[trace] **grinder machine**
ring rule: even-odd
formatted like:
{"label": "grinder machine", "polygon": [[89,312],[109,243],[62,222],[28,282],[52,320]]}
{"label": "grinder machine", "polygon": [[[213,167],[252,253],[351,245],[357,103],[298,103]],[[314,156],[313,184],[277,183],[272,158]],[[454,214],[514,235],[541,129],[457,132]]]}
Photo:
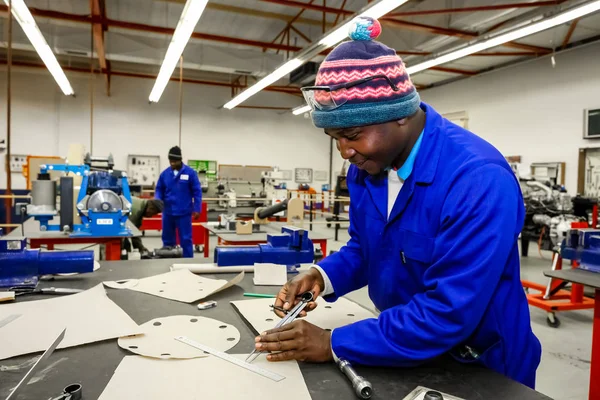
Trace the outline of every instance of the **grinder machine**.
{"label": "grinder machine", "polygon": [[[40,230],[45,231],[62,231],[71,232],[70,237],[92,236],[96,237],[115,236],[130,236],[131,232],[126,224],[132,205],[132,201],[126,174],[121,171],[113,171],[114,164],[111,157],[105,158],[92,157],[87,154],[83,165],[53,164],[41,165],[38,180],[32,182],[32,203],[27,208],[27,213],[40,222]],[[56,181],[50,180],[49,171],[58,171],[66,173],[60,179],[60,213],[56,209]],[[82,177],[81,184],[75,206],[78,215],[81,219],[81,223],[75,223],[73,214],[74,204],[74,177]],[[60,224],[49,224],[58,213],[60,217]],[[96,167],[99,162],[103,167]]]}

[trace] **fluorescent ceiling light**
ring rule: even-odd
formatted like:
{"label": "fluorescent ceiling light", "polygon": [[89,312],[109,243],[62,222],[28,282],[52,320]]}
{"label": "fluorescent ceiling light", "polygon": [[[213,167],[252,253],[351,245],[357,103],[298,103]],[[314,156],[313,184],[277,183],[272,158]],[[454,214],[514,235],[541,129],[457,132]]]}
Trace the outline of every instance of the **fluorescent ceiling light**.
{"label": "fluorescent ceiling light", "polygon": [[299,115],[303,114],[312,110],[311,106],[307,105],[303,105],[295,108],[292,110],[293,115]]}
{"label": "fluorescent ceiling light", "polygon": [[[232,109],[260,91],[282,78],[324,50],[337,44],[346,38],[352,21],[351,20],[344,23],[339,27],[328,33],[321,39],[298,54],[296,58],[290,60],[224,105],[224,108]],[[382,0],[369,6],[361,11],[357,16],[368,16],[377,19],[401,6],[409,0]]]}
{"label": "fluorescent ceiling light", "polygon": [[[12,0],[12,14],[18,22],[26,35],[42,60],[65,95],[73,95],[74,92],[64,72],[42,34],[28,8],[25,4],[23,0]],[[9,0],[3,0],[8,5],[9,5]]]}
{"label": "fluorescent ceiling light", "polygon": [[208,0],[187,0],[167,51],[156,81],[149,97],[149,102],[158,102],[182,54],[184,49],[188,42],[206,6]]}
{"label": "fluorescent ceiling light", "polygon": [[526,26],[471,45],[466,47],[440,56],[408,68],[407,73],[414,74],[438,65],[444,64],[470,55],[491,48],[543,31],[600,10],[600,0],[597,0],[575,8],[552,17],[537,22],[533,22]]}
{"label": "fluorescent ceiling light", "polygon": [[235,107],[268,86],[274,83],[282,77],[290,73],[305,63],[299,59],[295,58],[295,59],[290,60],[243,92],[224,105],[224,108],[231,109]]}

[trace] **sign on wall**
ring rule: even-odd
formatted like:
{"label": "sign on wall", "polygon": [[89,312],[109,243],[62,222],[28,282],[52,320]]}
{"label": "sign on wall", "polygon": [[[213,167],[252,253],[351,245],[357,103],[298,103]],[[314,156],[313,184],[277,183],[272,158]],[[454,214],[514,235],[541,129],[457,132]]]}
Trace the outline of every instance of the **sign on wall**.
{"label": "sign on wall", "polygon": [[296,168],[295,171],[295,182],[298,183],[312,183],[313,179],[313,170],[310,168]]}
{"label": "sign on wall", "polygon": [[150,155],[128,155],[128,163],[127,172],[130,184],[148,186],[156,185],[161,172],[160,167],[160,156]]}

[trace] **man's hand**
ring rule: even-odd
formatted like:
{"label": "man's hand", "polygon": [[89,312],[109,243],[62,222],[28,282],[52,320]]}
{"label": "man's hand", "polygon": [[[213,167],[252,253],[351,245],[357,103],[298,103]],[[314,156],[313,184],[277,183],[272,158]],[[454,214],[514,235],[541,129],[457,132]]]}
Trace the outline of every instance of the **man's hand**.
{"label": "man's hand", "polygon": [[267,361],[276,361],[295,360],[313,362],[328,362],[333,361],[333,356],[331,348],[331,332],[320,328],[303,320],[297,320],[282,327],[270,330],[255,338],[255,348],[260,351],[278,352],[267,355]]}
{"label": "man's hand", "polygon": [[[316,300],[319,295],[324,289],[324,282],[323,278],[318,270],[312,267],[309,271],[299,274],[284,285],[278,294],[275,301],[275,312],[280,318],[286,315],[282,312],[277,310],[277,308],[282,308],[286,310],[292,309],[299,301],[298,296],[305,292],[310,291],[313,293],[313,299]],[[315,309],[317,305],[315,301],[309,302],[304,310],[300,313],[300,317],[306,316],[306,312]]]}
{"label": "man's hand", "polygon": [[199,218],[200,214],[199,212],[193,212],[192,215],[192,219],[194,219],[194,220]]}

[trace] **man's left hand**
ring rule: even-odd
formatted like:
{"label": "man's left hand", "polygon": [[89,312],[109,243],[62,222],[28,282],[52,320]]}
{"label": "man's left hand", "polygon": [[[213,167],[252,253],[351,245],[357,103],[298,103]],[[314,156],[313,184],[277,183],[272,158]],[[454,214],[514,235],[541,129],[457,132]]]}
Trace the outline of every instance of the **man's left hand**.
{"label": "man's left hand", "polygon": [[278,352],[267,355],[267,360],[272,361],[282,361],[296,359],[294,360],[313,362],[328,362],[333,361],[333,356],[331,346],[331,333],[303,320],[297,320],[282,327],[273,329],[263,333],[255,339],[255,346],[258,351],[263,351]]}
{"label": "man's left hand", "polygon": [[193,212],[192,214],[192,218],[194,219],[198,219],[200,215],[200,213],[198,212]]}

